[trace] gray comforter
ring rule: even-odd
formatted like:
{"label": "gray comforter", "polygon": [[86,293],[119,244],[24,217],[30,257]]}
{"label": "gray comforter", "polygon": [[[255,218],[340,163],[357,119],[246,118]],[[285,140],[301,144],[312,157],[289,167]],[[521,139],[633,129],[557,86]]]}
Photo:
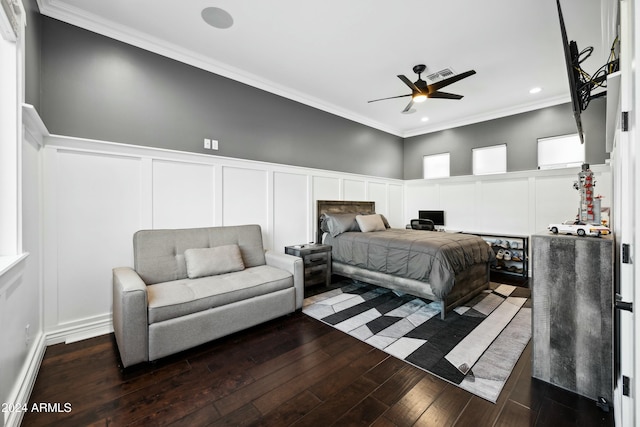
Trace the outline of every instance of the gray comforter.
{"label": "gray comforter", "polygon": [[431,285],[435,295],[442,298],[448,294],[453,287],[456,274],[473,265],[492,261],[496,256],[483,239],[478,236],[468,234],[394,229],[383,231],[365,233],[361,232],[345,232],[333,238],[330,234],[326,234],[325,243],[333,246],[332,257],[334,261],[383,273],[427,282]]}

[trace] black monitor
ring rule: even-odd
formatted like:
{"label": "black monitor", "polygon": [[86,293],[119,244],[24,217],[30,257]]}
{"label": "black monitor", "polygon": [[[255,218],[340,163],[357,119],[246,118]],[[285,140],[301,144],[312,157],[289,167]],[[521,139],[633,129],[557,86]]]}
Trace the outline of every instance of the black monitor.
{"label": "black monitor", "polygon": [[437,226],[445,226],[444,211],[442,210],[420,210],[418,215],[419,219],[429,219]]}

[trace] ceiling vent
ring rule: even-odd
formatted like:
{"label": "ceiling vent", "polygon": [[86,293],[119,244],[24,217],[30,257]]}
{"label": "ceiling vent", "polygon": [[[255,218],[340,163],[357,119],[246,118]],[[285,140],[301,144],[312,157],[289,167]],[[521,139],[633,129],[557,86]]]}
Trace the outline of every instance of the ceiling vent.
{"label": "ceiling vent", "polygon": [[426,76],[426,79],[431,82],[435,82],[451,77],[455,74],[451,68],[446,68]]}

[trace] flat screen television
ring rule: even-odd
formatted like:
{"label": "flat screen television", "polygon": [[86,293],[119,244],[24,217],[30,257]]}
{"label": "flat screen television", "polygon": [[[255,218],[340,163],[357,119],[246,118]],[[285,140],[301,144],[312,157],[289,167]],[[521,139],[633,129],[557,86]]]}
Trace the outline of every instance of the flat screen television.
{"label": "flat screen television", "polygon": [[429,219],[437,226],[445,226],[445,218],[443,210],[419,210],[418,215],[418,219]]}
{"label": "flat screen television", "polygon": [[580,55],[576,41],[569,41],[567,35],[561,7],[560,0],[556,0],[560,25],[563,46],[564,52],[565,64],[568,76],[573,114],[576,124],[577,130],[581,143],[584,143],[584,139],[583,128],[581,118],[581,113],[586,106],[583,107],[585,92],[587,88],[586,96],[589,96],[590,87],[585,88],[580,77],[579,69]]}

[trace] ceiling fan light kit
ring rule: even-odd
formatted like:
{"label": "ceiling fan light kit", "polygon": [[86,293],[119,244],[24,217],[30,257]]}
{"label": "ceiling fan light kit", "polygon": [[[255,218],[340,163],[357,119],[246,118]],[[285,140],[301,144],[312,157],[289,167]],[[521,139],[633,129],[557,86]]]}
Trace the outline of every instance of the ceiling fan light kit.
{"label": "ceiling fan light kit", "polygon": [[420,92],[418,93],[413,94],[412,98],[413,102],[420,103],[426,101],[427,97],[428,96]]}
{"label": "ceiling fan light kit", "polygon": [[[406,113],[412,108],[414,103],[424,102],[428,98],[434,98],[460,100],[464,96],[440,91],[444,87],[477,73],[473,69],[466,72],[452,76],[436,82],[429,84],[421,78],[421,74],[426,70],[425,64],[418,64],[413,67],[414,73],[418,74],[418,80],[412,82],[404,75],[396,76],[407,85],[412,90],[411,94],[396,96],[368,101],[369,103],[384,100],[406,97],[411,97],[409,104],[401,112]],[[430,75],[451,75],[452,73],[450,69],[446,69]]]}

